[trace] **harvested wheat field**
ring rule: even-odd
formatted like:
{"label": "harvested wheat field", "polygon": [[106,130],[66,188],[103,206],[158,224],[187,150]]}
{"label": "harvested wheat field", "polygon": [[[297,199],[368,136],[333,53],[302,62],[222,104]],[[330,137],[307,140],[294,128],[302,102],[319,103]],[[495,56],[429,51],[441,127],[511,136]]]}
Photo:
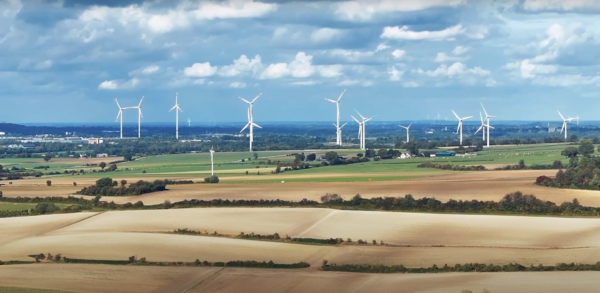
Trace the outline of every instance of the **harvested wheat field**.
{"label": "harvested wheat field", "polygon": [[184,292],[220,269],[213,268],[162,267],[136,266],[85,265],[81,264],[36,264],[34,265],[22,265],[0,266],[0,286],[15,287],[38,288],[84,292],[113,293],[175,293]]}
{"label": "harvested wheat field", "polygon": [[446,246],[465,247],[547,248],[571,248],[596,247],[600,241],[600,219],[589,218],[542,217],[408,213],[372,211],[348,211],[314,208],[193,208],[187,209],[106,212],[47,234],[47,235],[118,232],[167,232],[183,228],[210,232],[217,231],[222,234],[237,235],[241,232],[249,233],[289,235],[295,237],[324,239],[329,238],[376,240],[395,245],[426,246],[442,245]]}
{"label": "harvested wheat field", "polygon": [[59,229],[95,215],[97,213],[85,213],[65,214],[47,215],[31,217],[0,218],[0,248],[3,245],[16,240],[28,237],[33,237]]}
{"label": "harvested wheat field", "polygon": [[520,293],[542,292],[547,293],[582,292],[594,292],[600,284],[598,272],[537,272],[515,273],[451,273],[429,274],[371,274],[328,272],[309,270],[284,270],[221,268],[157,267],[62,264],[37,264],[35,265],[17,265],[0,267],[0,286],[25,287],[100,293],[143,292],[154,293],[189,292],[193,293],[208,292],[232,293],[243,292],[279,293],[298,292],[335,292],[445,293],[461,293],[465,288],[478,293],[486,289],[493,293],[503,292]]}
{"label": "harvested wheat field", "polygon": [[228,269],[221,272],[191,292],[197,293],[204,292],[217,292],[221,293],[246,292],[276,293],[283,292],[352,292],[359,293],[363,292],[426,293],[460,293],[466,288],[478,293],[486,289],[493,293],[501,292],[520,293],[543,292],[547,293],[582,292],[593,292],[600,284],[598,277],[600,273],[594,272],[498,273],[481,273],[413,274],[401,274],[383,275],[305,271],[299,272],[270,271],[266,272],[255,270]]}
{"label": "harvested wheat field", "polygon": [[211,262],[239,260],[273,261],[279,263],[294,263],[303,261],[313,263],[320,261],[322,256],[332,251],[333,247],[244,240],[216,237],[205,237],[182,235],[151,233],[131,233],[82,233],[43,235],[13,241],[0,247],[0,259],[7,260],[32,260],[26,255],[44,253],[61,254],[67,257],[89,259],[116,260],[126,260],[130,255],[135,255],[139,258],[145,257],[150,261],[173,261],[192,262],[196,259],[207,260]]}

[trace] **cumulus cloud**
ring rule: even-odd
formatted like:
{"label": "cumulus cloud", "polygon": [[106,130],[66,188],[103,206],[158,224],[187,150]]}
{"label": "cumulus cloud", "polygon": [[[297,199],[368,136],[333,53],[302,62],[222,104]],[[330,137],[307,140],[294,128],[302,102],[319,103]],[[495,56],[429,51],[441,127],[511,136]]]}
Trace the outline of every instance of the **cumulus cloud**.
{"label": "cumulus cloud", "polygon": [[535,64],[531,63],[530,60],[523,60],[520,65],[521,76],[524,78],[532,78],[536,76],[538,74],[548,74],[553,73],[557,71],[557,66],[553,65]]}
{"label": "cumulus cloud", "polygon": [[313,42],[318,43],[324,43],[343,36],[344,35],[344,31],[339,29],[325,28],[321,28],[314,31],[310,34],[310,38]]}
{"label": "cumulus cloud", "polygon": [[401,79],[404,72],[398,70],[394,67],[390,67],[388,70],[388,74],[390,75],[389,79],[392,81],[398,81]]}
{"label": "cumulus cloud", "polygon": [[227,77],[231,77],[236,76],[242,74],[249,73],[256,74],[263,66],[260,55],[256,55],[253,59],[249,59],[246,55],[241,55],[239,59],[234,60],[232,65],[223,66],[219,71],[219,75]]}
{"label": "cumulus cloud", "polygon": [[136,78],[132,78],[132,79],[126,81],[120,80],[111,80],[103,81],[98,87],[98,89],[103,90],[110,90],[127,89],[131,89],[135,87],[139,84],[140,80]]}
{"label": "cumulus cloud", "polygon": [[159,66],[153,65],[151,66],[149,66],[142,69],[141,72],[144,74],[151,74],[157,72],[160,68]]}
{"label": "cumulus cloud", "polygon": [[210,65],[210,62],[206,62],[204,63],[195,63],[190,67],[185,68],[184,70],[184,74],[189,77],[208,77],[213,75],[217,72],[217,68],[215,65],[214,67]]}
{"label": "cumulus cloud", "polygon": [[344,20],[355,21],[370,21],[376,14],[399,12],[406,12],[417,11],[435,7],[440,7],[444,6],[455,7],[466,3],[466,0],[422,0],[418,1],[410,0],[355,0],[353,1],[345,1],[338,4],[335,11],[337,17]]}
{"label": "cumulus cloud", "polygon": [[242,82],[232,82],[231,84],[230,82],[230,87],[233,88],[244,88],[246,87],[246,83]]}
{"label": "cumulus cloud", "polygon": [[399,49],[394,50],[391,54],[396,59],[400,59],[406,55],[406,51]]}
{"label": "cumulus cloud", "polygon": [[570,11],[582,9],[600,9],[600,2],[593,0],[567,0],[569,1],[561,0],[526,0],[521,4],[525,10],[532,11],[542,11],[546,10],[561,11]]}
{"label": "cumulus cloud", "polygon": [[434,70],[423,70],[420,68],[416,70],[413,70],[413,72],[418,74],[436,78],[440,78],[455,79],[462,83],[469,84],[474,84],[479,81],[483,77],[490,76],[491,72],[480,67],[476,67],[470,68],[464,64],[460,62],[455,62],[449,66],[442,64]]}
{"label": "cumulus cloud", "polygon": [[53,61],[51,60],[46,60],[44,61],[38,62],[34,67],[35,70],[43,70],[51,68],[53,65]]}
{"label": "cumulus cloud", "polygon": [[312,80],[308,80],[310,81],[300,81],[292,82],[291,84],[293,85],[306,86],[320,84],[320,82],[318,81]]}
{"label": "cumulus cloud", "polygon": [[453,49],[452,54],[459,56],[457,55],[461,55],[469,51],[470,49],[469,47],[461,46],[457,46]]}
{"label": "cumulus cloud", "polygon": [[304,52],[298,52],[296,55],[294,60],[289,63],[282,63],[270,64],[260,75],[259,79],[276,79],[289,76],[297,78],[305,78],[313,76],[317,72],[323,77],[330,78],[337,77],[342,75],[342,65],[324,65],[318,66],[312,65],[312,60],[313,56],[308,55]]}
{"label": "cumulus cloud", "polygon": [[438,41],[453,40],[459,35],[464,34],[466,30],[464,29],[462,25],[457,25],[438,31],[413,31],[409,30],[408,26],[404,26],[400,27],[397,26],[393,27],[385,27],[380,37],[383,38],[401,40],[423,40]]}

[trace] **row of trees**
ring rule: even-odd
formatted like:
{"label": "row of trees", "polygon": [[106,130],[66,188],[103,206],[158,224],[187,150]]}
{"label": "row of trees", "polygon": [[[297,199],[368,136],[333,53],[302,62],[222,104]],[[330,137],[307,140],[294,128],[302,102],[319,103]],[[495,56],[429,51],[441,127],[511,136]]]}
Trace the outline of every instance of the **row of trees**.
{"label": "row of trees", "polygon": [[119,182],[111,180],[113,178],[105,177],[107,178],[102,178],[96,181],[96,184],[88,187],[85,187],[81,190],[77,192],[77,194],[86,195],[113,196],[123,196],[138,195],[166,190],[166,183],[162,180],[156,180],[152,182],[140,180],[127,186],[127,180],[121,180],[121,186],[117,187]]}

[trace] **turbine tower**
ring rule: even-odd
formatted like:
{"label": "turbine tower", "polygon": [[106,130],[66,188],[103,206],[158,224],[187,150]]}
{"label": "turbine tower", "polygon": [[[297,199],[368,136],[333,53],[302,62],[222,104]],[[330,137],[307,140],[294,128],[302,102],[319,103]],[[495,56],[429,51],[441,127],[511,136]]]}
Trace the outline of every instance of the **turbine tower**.
{"label": "turbine tower", "polygon": [[191,121],[189,117],[188,120],[188,127],[191,127]]}
{"label": "turbine tower", "polygon": [[469,117],[460,118],[452,109],[452,111],[455,116],[459,121],[457,131],[460,135],[460,144],[462,147],[462,141],[463,125],[463,121],[469,119],[473,117],[471,116],[467,116]]}
{"label": "turbine tower", "polygon": [[[407,141],[405,142],[409,143],[410,141],[409,132],[410,126],[415,122],[411,122],[408,127],[407,125],[406,127],[401,125],[398,125],[401,127],[405,129],[406,129],[407,135]],[[438,115],[439,117],[439,114]]]}
{"label": "turbine tower", "polygon": [[[485,123],[484,127],[487,127],[487,139],[483,139],[487,141],[487,146],[489,149],[490,145],[490,137],[489,139],[490,132],[490,128],[493,129],[494,129],[490,124],[490,118],[493,118],[497,116],[492,116],[488,114],[483,105],[483,104],[480,103],[482,107],[485,114]],[[481,116],[481,113],[480,114]],[[485,136],[485,133],[484,134]]]}
{"label": "turbine tower", "polygon": [[347,122],[342,125],[343,126],[337,127],[339,126],[334,123],[333,122],[333,126],[336,127],[337,131],[337,142],[338,140],[340,147],[343,143],[342,142],[342,128],[349,122]]}
{"label": "turbine tower", "polygon": [[211,160],[211,176],[214,176],[214,163],[213,156],[215,151],[214,150],[212,145],[210,150]]}
{"label": "turbine tower", "polygon": [[252,147],[253,143],[253,127],[255,126],[259,128],[263,128],[253,122],[253,103],[263,94],[261,93],[252,100],[251,102],[244,99],[240,97],[241,100],[249,104],[248,113],[248,123],[244,126],[240,132],[241,133],[247,128],[249,127],[250,140],[249,143],[249,151],[251,152],[253,151]]}
{"label": "turbine tower", "polygon": [[563,120],[563,124],[561,130],[561,134],[564,130],[565,136],[565,142],[567,139],[567,126],[568,122],[569,122],[575,119],[576,118],[569,118],[565,119],[561,113],[557,110],[558,113]]}
{"label": "turbine tower", "polygon": [[176,93],[176,102],[174,107],[169,110],[169,112],[175,110],[176,114],[176,138],[178,141],[178,137],[179,131],[178,132],[179,126],[179,119],[178,121],[179,116],[179,112],[183,112],[180,107],[178,103],[178,93]]}
{"label": "turbine tower", "polygon": [[337,111],[337,115],[336,134],[336,143],[337,145],[341,145],[341,136],[340,117],[340,101],[342,97],[346,90],[344,90],[341,94],[337,100],[326,99],[324,99],[328,101],[336,104]]}
{"label": "turbine tower", "polygon": [[359,125],[359,130],[358,134],[359,142],[359,147],[362,151],[363,149],[362,132],[363,126],[363,122],[360,121],[353,116],[351,114],[351,116]]}

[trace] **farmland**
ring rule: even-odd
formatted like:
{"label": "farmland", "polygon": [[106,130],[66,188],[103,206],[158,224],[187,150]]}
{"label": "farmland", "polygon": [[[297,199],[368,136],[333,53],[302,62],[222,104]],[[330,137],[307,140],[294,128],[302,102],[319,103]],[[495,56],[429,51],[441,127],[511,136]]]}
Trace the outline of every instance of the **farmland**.
{"label": "farmland", "polygon": [[[448,288],[504,291],[508,274],[527,292],[532,283],[523,277],[544,279],[548,276],[561,280],[586,277],[594,272],[486,273],[452,273],[417,275],[381,275],[323,272],[319,269],[324,259],[337,264],[403,265],[411,268],[450,265],[473,262],[493,264],[553,265],[557,263],[594,263],[600,260],[597,231],[600,227],[600,220],[594,217],[579,218],[512,215],[476,215],[337,210],[326,208],[255,207],[224,207],[148,210],[103,211],[8,218],[0,219],[0,261],[34,261],[30,254],[51,253],[78,259],[125,261],[130,255],[156,262],[190,263],[194,261],[223,262],[238,260],[271,261],[281,264],[304,262],[310,264],[310,268],[287,270],[174,266],[165,267],[126,265],[121,266],[54,263],[0,266],[0,293],[5,287],[36,288],[82,292],[201,292],[209,291],[238,292],[248,283],[254,288],[273,287],[273,292],[336,291],[345,286],[355,288],[366,282],[377,282],[381,292],[398,292],[398,285],[407,291],[444,292]],[[299,201],[304,198],[318,202],[325,193],[337,193],[348,200],[358,193],[364,198],[412,195],[416,198],[433,197],[445,202],[451,199],[499,201],[504,195],[518,190],[558,204],[577,198],[582,205],[600,207],[599,191],[548,188],[532,184],[537,176],[554,174],[556,170],[489,170],[497,167],[525,160],[526,164],[550,164],[555,160],[568,161],[559,155],[565,145],[510,146],[491,148],[471,157],[395,159],[335,166],[324,166],[272,174],[277,166],[267,161],[293,162],[292,152],[259,152],[256,160],[251,153],[215,153],[215,171],[222,181],[218,184],[168,185],[168,190],[136,196],[102,197],[102,201],[121,203],[142,201],[146,206],[191,199],[239,199]],[[201,181],[210,173],[210,156],[205,153],[145,157],[134,161],[118,163],[118,171],[88,172],[84,174],[45,176],[11,181],[0,188],[4,197],[67,196],[105,176],[128,181],[163,179]],[[242,232],[285,237],[315,239],[342,239],[343,243],[335,245],[302,244],[288,241],[247,240],[237,237]],[[486,165],[487,171],[453,171],[416,167],[426,161],[464,165]],[[79,159],[63,159],[44,163],[51,170],[79,169],[87,166]],[[1,202],[0,210],[32,209],[37,204]],[[10,159],[1,163],[21,168],[42,164],[21,159]],[[25,270],[36,276],[36,282],[26,282],[25,278],[3,278]],[[202,235],[173,234],[174,229],[201,231]],[[560,292],[560,285],[550,286],[544,292]],[[345,150],[339,154],[353,156],[359,151]],[[279,277],[275,284],[267,275]]]}

